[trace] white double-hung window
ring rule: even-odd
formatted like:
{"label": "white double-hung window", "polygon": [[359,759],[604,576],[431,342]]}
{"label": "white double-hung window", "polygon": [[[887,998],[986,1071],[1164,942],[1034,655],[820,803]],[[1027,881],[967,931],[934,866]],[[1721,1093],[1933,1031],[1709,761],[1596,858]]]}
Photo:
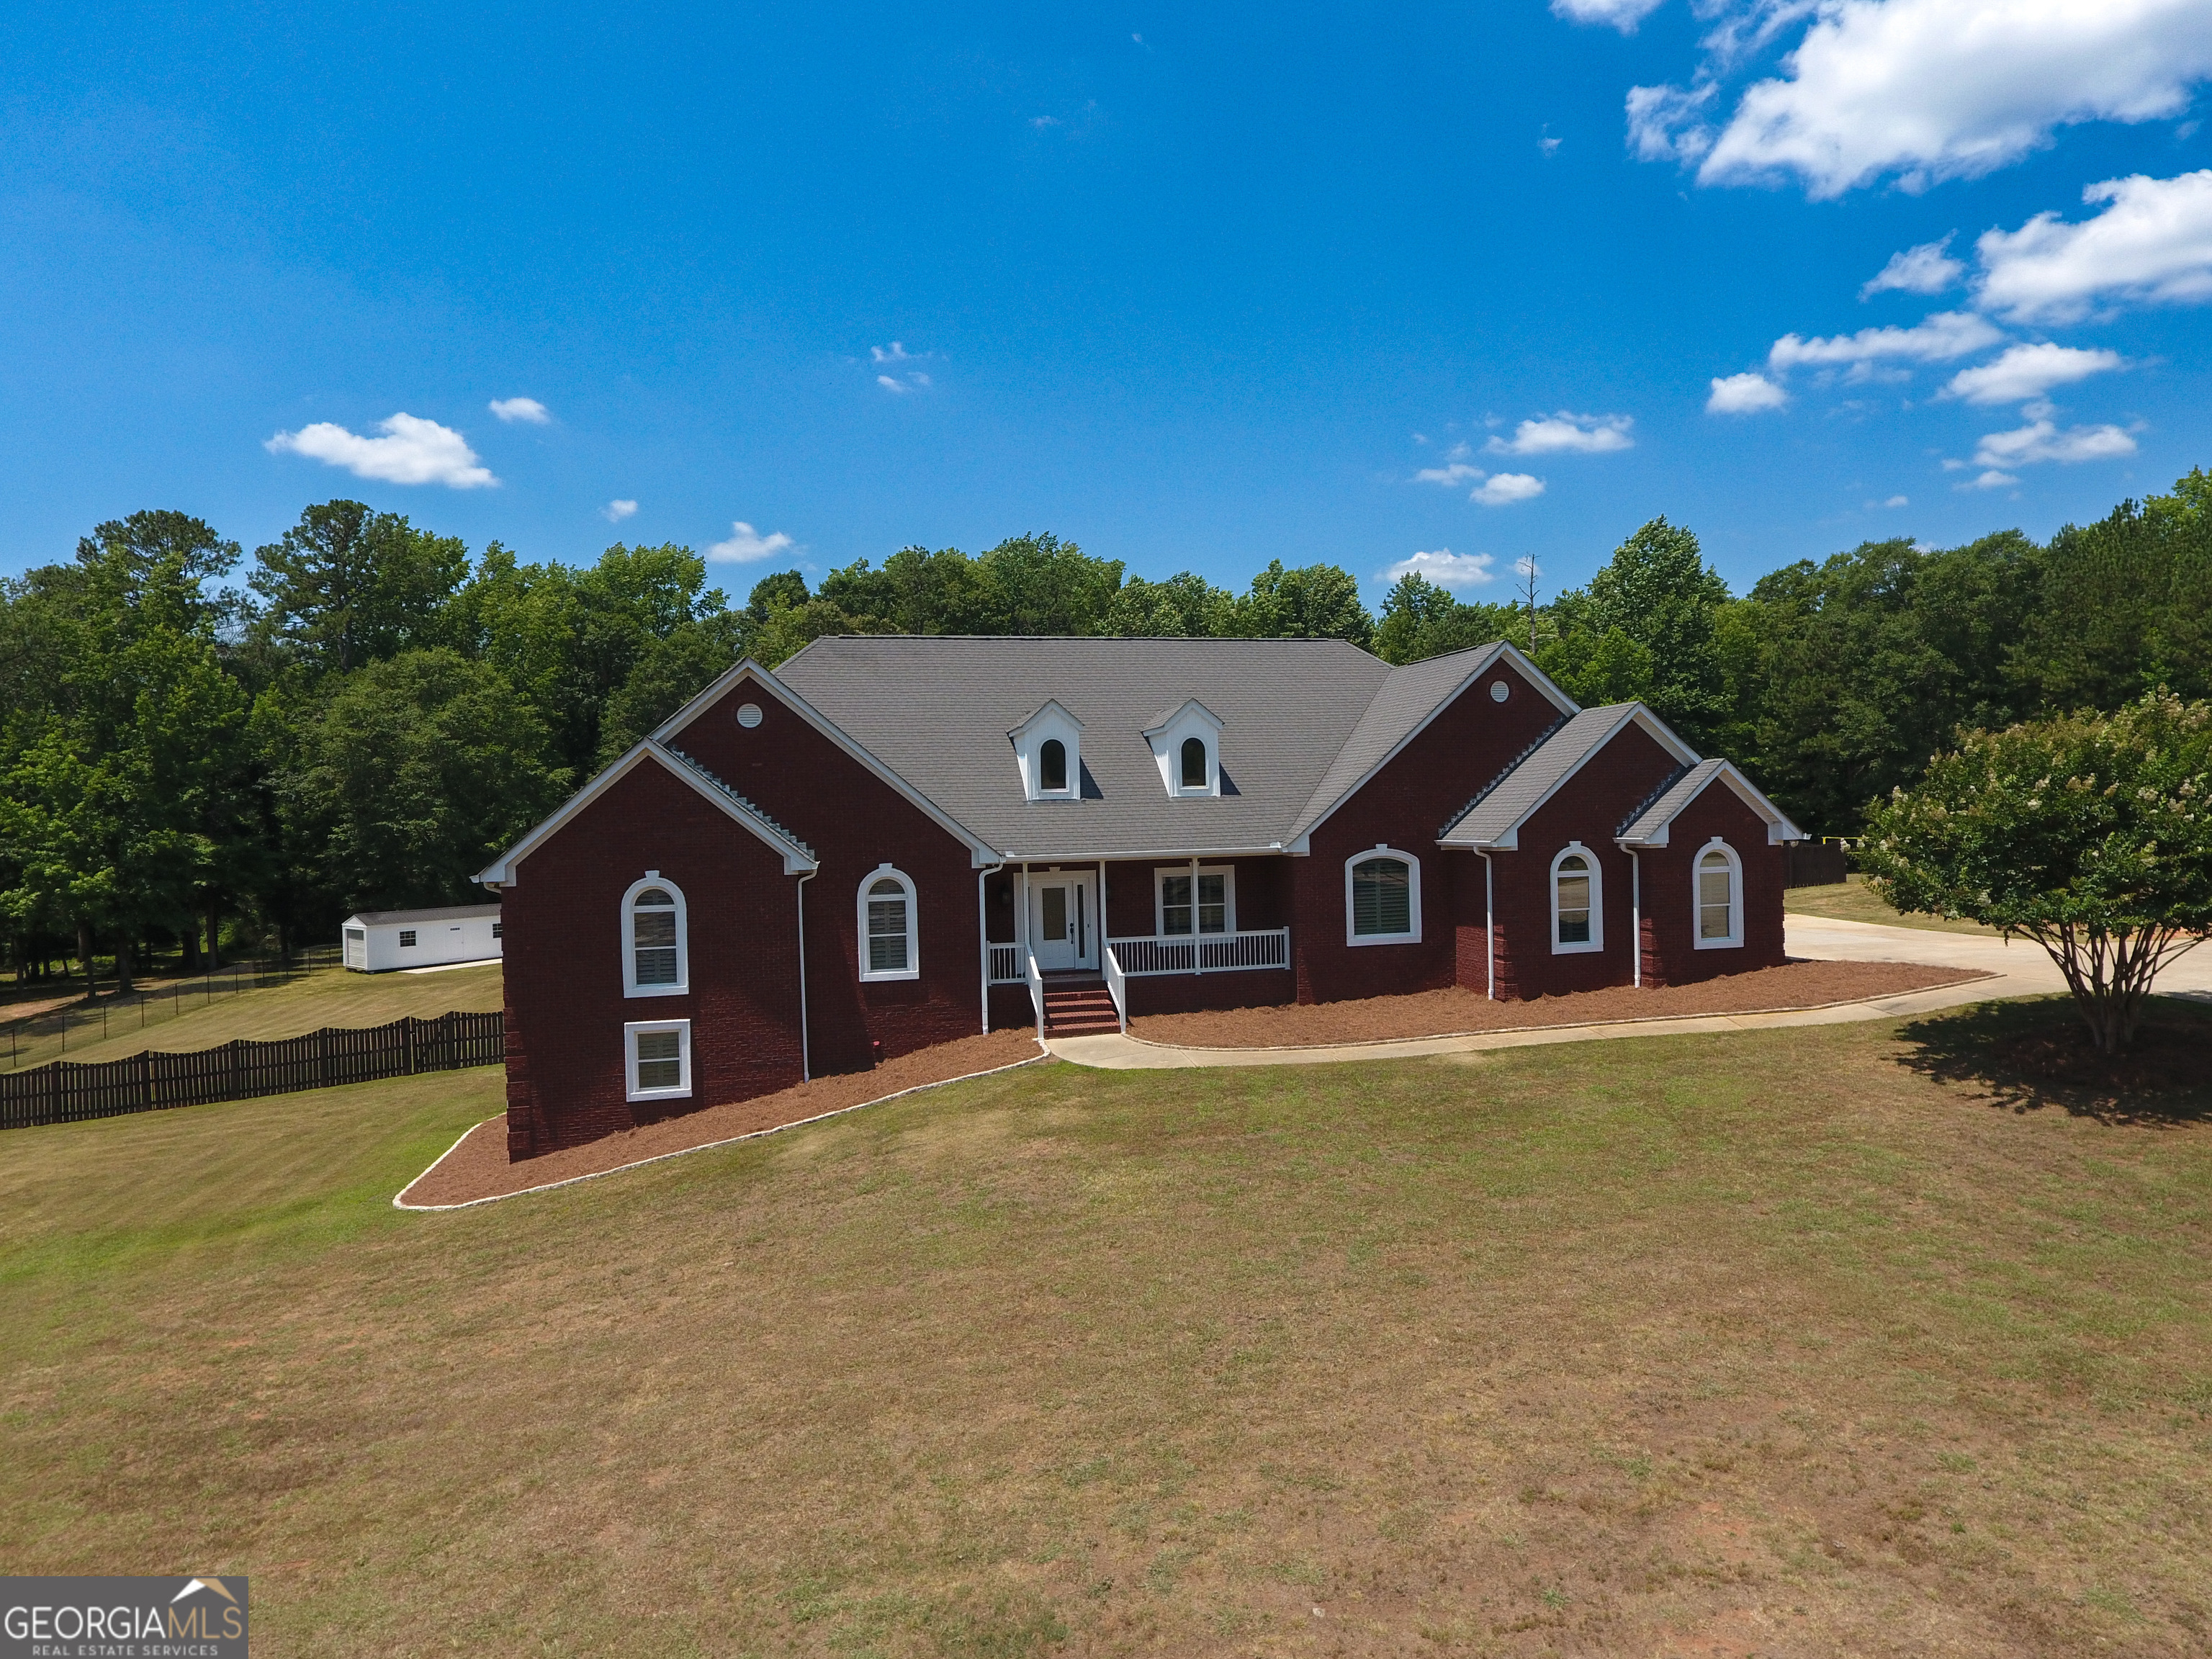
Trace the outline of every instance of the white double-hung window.
{"label": "white double-hung window", "polygon": [[1235,932],[1234,869],[1230,866],[1198,868],[1195,874],[1188,867],[1164,867],[1156,871],[1156,891],[1159,934],[1170,937],[1199,934],[1224,934]]}
{"label": "white double-hung window", "polygon": [[691,1092],[690,1022],[687,1019],[629,1023],[623,1027],[626,1054],[626,1099],[631,1102],[688,1097]]}
{"label": "white double-hung window", "polygon": [[1354,945],[1419,942],[1421,935],[1420,866],[1417,857],[1380,844],[1372,850],[1353,854],[1346,863],[1346,903],[1347,944]]}
{"label": "white double-hung window", "polygon": [[1698,854],[1693,870],[1693,901],[1696,920],[1696,949],[1739,948],[1743,942],[1741,860],[1732,848],[1717,837]]}
{"label": "white double-hung window", "polygon": [[1554,858],[1551,870],[1552,950],[1556,954],[1599,951],[1602,949],[1602,872],[1595,854],[1578,841],[1572,842]]}
{"label": "white double-hung window", "polygon": [[886,863],[862,879],[859,896],[858,929],[860,945],[860,976],[864,980],[914,979],[919,975],[917,910],[915,885],[909,878]]}
{"label": "white double-hung window", "polygon": [[629,998],[688,994],[688,935],[685,902],[682,890],[655,871],[650,871],[625,893],[621,913],[624,989]]}

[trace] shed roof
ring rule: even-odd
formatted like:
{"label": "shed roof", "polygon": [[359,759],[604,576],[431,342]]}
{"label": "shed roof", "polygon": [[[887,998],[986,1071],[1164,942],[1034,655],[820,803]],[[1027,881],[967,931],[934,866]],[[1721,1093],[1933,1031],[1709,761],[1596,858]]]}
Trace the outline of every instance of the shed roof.
{"label": "shed roof", "polygon": [[447,923],[496,916],[501,913],[501,904],[492,902],[461,906],[386,911],[363,911],[346,918],[348,922],[371,925]]}

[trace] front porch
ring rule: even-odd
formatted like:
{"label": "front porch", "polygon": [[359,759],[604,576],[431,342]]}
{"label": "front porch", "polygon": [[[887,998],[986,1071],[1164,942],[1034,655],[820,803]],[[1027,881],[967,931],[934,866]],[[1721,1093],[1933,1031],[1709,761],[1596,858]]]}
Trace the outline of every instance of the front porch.
{"label": "front porch", "polygon": [[1293,1000],[1285,860],[1106,860],[1084,865],[1019,864],[986,878],[983,896],[985,997],[994,1024],[1034,1018],[1039,1032],[1121,1028],[1135,1014],[1273,1004]]}

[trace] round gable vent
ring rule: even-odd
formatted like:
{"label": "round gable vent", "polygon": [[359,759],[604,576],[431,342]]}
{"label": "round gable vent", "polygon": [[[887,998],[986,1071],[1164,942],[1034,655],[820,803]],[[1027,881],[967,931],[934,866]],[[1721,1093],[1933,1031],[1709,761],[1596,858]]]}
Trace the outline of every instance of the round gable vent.
{"label": "round gable vent", "polygon": [[748,702],[739,705],[736,716],[738,724],[744,728],[751,729],[759,726],[763,718],[763,710],[757,703]]}
{"label": "round gable vent", "polygon": [[1508,682],[1502,678],[1492,682],[1489,688],[1489,695],[1493,702],[1502,703],[1508,700],[1510,694]]}

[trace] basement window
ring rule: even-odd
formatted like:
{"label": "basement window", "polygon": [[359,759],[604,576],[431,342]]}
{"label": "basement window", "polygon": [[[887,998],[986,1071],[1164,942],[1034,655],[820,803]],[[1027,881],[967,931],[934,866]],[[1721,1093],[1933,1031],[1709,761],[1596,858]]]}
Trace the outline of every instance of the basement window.
{"label": "basement window", "polygon": [[690,1021],[684,1020],[630,1023],[625,1025],[627,1099],[630,1102],[687,1097],[692,1093],[690,1076]]}

